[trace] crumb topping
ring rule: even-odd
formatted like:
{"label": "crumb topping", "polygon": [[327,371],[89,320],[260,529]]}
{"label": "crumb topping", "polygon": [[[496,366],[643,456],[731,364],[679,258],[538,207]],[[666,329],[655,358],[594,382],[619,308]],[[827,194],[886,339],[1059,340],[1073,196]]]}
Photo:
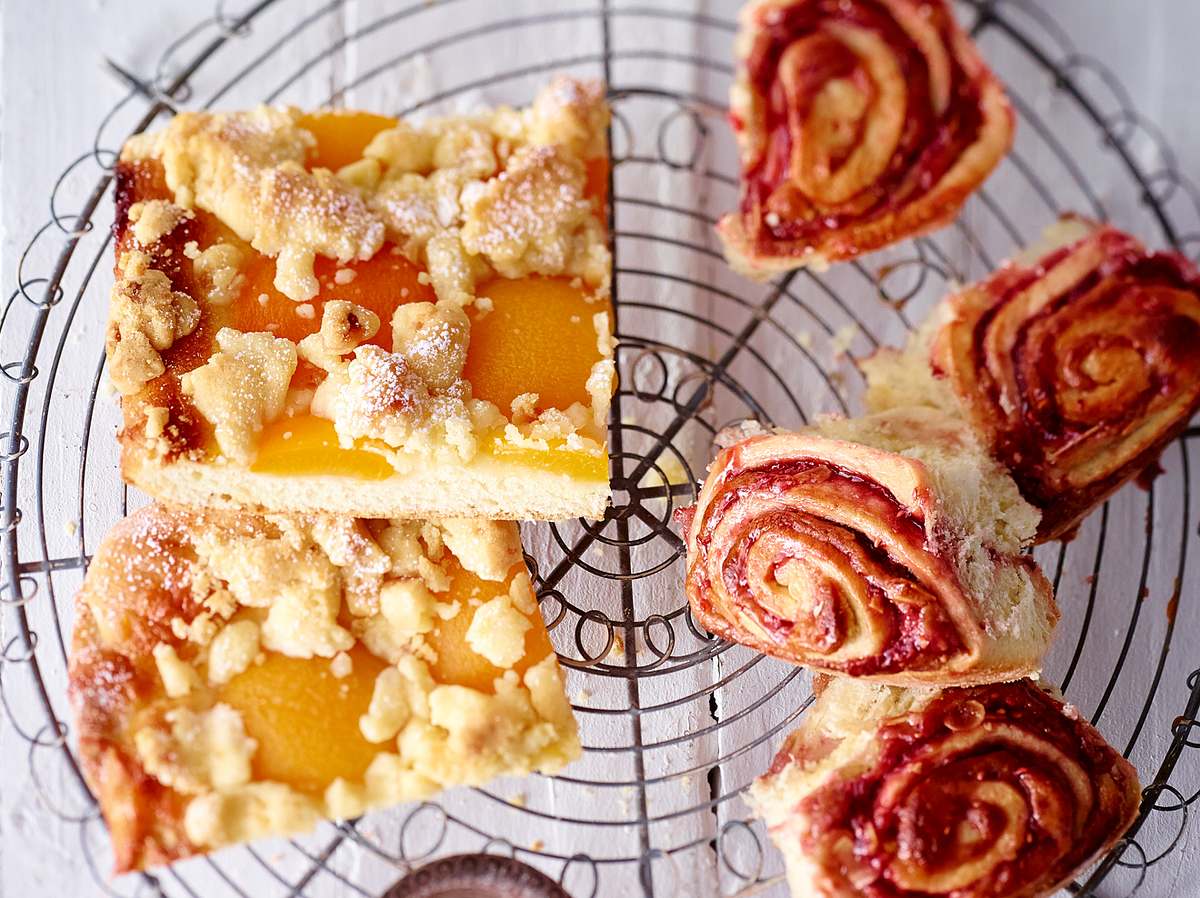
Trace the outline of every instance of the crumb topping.
{"label": "crumb topping", "polygon": [[312,540],[299,531],[276,538],[261,536],[250,538],[229,537],[215,531],[207,531],[195,541],[196,552],[211,573],[228,584],[228,588],[241,604],[251,607],[268,607],[267,615],[261,626],[261,643],[264,648],[292,657],[307,658],[318,656],[329,658],[352,647],[355,639],[337,621],[341,603],[341,580],[339,572],[330,559]]}
{"label": "crumb topping", "polygon": [[502,523],[481,519],[443,519],[441,523],[442,537],[447,548],[457,557],[464,568],[485,581],[504,581],[515,566],[522,561],[522,551],[518,532]]}
{"label": "crumb topping", "polygon": [[375,613],[378,609],[381,586],[392,565],[391,559],[375,540],[362,520],[322,515],[310,519],[309,532],[314,543],[339,570],[343,596],[350,613],[356,617]]}
{"label": "crumb topping", "polygon": [[[421,522],[404,520],[389,521],[376,535],[377,542],[391,562],[391,573],[400,577],[417,576],[419,559],[427,557],[437,560],[440,556],[422,544],[423,530]],[[441,537],[439,532],[436,538],[439,545]]]}
{"label": "crumb topping", "polygon": [[152,446],[159,446],[169,420],[169,409],[161,406],[150,406],[145,409],[144,435],[148,444]]}
{"label": "crumb topping", "polygon": [[397,667],[389,667],[380,672],[376,679],[368,713],[360,719],[360,728],[365,738],[372,743],[381,743],[393,740],[411,716],[408,694],[411,683]]}
{"label": "crumb topping", "polygon": [[156,199],[133,203],[128,210],[128,217],[134,238],[140,246],[147,247],[156,242],[171,232],[182,221],[193,217],[193,213],[186,209],[168,201]]}
{"label": "crumb topping", "polygon": [[174,646],[164,643],[158,643],[151,652],[165,693],[170,698],[186,697],[194,688],[200,686],[200,677],[193,667],[179,657]]}
{"label": "crumb topping", "polygon": [[522,116],[525,133],[530,143],[543,146],[560,145],[579,158],[594,158],[603,156],[606,151],[605,132],[609,122],[609,113],[604,101],[604,88],[600,82],[579,80],[560,76],[554,79],[549,86],[538,94],[530,108]]}
{"label": "crumb topping", "polygon": [[380,590],[380,612],[390,628],[396,644],[407,645],[417,636],[430,632],[434,627],[435,596],[425,583],[418,578],[407,578],[386,583]]}
{"label": "crumb topping", "polygon": [[164,714],[164,726],[143,727],[134,734],[134,744],[139,759],[150,774],[160,782],[184,794],[195,795],[214,790],[222,793],[250,782],[251,760],[257,747],[257,743],[246,735],[240,714],[228,705],[218,704],[207,710],[197,711],[184,707],[173,708]]}
{"label": "crumb topping", "polygon": [[603,453],[603,446],[595,437],[584,435],[588,431],[593,431],[593,414],[581,404],[575,403],[566,410],[547,409],[531,420],[525,421],[516,418],[504,427],[503,440],[507,445],[516,448],[546,451],[561,447],[571,451],[599,455]]}
{"label": "crumb topping", "polygon": [[489,600],[477,608],[466,634],[466,640],[471,649],[499,668],[509,668],[518,662],[524,655],[525,634],[532,626],[527,617],[516,609],[507,594]]}
{"label": "crumb topping", "polygon": [[432,237],[442,229],[451,226],[459,214],[457,183],[447,173],[436,173],[427,178],[413,173],[406,173],[382,182],[370,198],[371,207],[386,224],[388,238],[397,244],[409,258],[420,261],[425,246]]}
{"label": "crumb topping", "polygon": [[219,625],[208,612],[200,612],[190,621],[185,621],[182,617],[178,616],[171,619],[170,624],[171,631],[175,638],[181,641],[186,641],[202,647],[210,644],[220,629]]}
{"label": "crumb topping", "polygon": [[591,399],[593,421],[597,427],[603,427],[607,419],[612,397],[616,389],[617,379],[615,356],[616,340],[612,330],[610,315],[606,312],[598,312],[592,318],[597,337],[597,349],[602,357],[592,367],[586,385],[586,389]]}
{"label": "crumb topping", "polygon": [[324,305],[321,326],[319,333],[324,349],[339,354],[347,352],[375,336],[379,329],[380,323],[379,317],[372,311],[350,302],[339,300],[331,300]]}
{"label": "crumb topping", "polygon": [[583,160],[605,155],[608,114],[601,85],[559,78],[539,94],[530,108],[520,111],[505,107],[476,116],[435,119],[418,124],[403,121],[375,136],[364,152],[364,165],[343,174],[360,187],[372,211],[385,223],[388,235],[412,261],[424,264],[439,300],[466,304],[474,301],[474,285],[497,271],[508,278],[539,274],[581,277],[601,296],[609,289],[609,257],[593,201],[583,196],[586,179]]}
{"label": "crumb topping", "polygon": [[585,275],[587,270],[576,270],[577,238],[591,226],[598,228],[591,202],[584,197],[585,173],[581,162],[556,146],[522,147],[513,154],[506,169],[495,178],[464,192],[464,222],[461,232],[462,244],[469,252],[484,256],[504,277],[517,278],[533,273],[547,274]]}
{"label": "crumb topping", "polygon": [[399,121],[396,125],[377,134],[364,150],[364,157],[386,167],[390,176],[395,177],[405,174],[428,174],[434,167],[434,151],[439,137],[433,129],[422,128],[405,121]]}
{"label": "crumb topping", "polygon": [[[118,527],[99,549],[85,584],[85,606],[98,618],[108,606],[139,609],[125,630],[110,630],[113,642],[84,626],[107,652],[135,650],[134,632],[156,619],[170,619],[167,638],[181,639],[196,628],[214,630],[197,649],[196,667],[180,659],[172,643],[159,641],[151,652],[173,704],[149,714],[134,709],[135,694],[123,692],[107,712],[147,776],[188,798],[181,822],[188,841],[201,847],[309,829],[320,816],[347,817],[386,803],[427,796],[448,785],[479,784],[499,774],[558,769],[579,754],[578,739],[554,653],[525,668],[525,636],[536,620],[536,604],[527,573],[511,574],[521,555],[515,524],[465,521],[346,521],[335,518],[194,513],[152,506]],[[333,778],[313,797],[282,783],[255,779],[255,759],[262,746],[249,736],[241,714],[220,699],[220,686],[252,668],[264,652],[329,658],[327,671],[338,679],[372,675],[369,703],[357,723],[363,739],[379,748],[361,779]],[[489,690],[439,681],[440,668],[425,639],[461,610],[464,598],[452,590],[451,562],[497,583],[497,593],[476,607],[460,651],[475,651],[501,671]],[[387,663],[378,673],[361,673],[349,653],[357,643]],[[376,595],[353,606],[348,596],[354,588]],[[332,732],[311,734],[311,738],[346,738]],[[131,593],[153,605],[129,605]],[[176,680],[187,689],[167,689]]]}
{"label": "crumb topping", "polygon": [[330,671],[335,678],[343,679],[351,675],[354,669],[353,664],[353,660],[350,655],[344,652],[340,652],[330,661]]}
{"label": "crumb topping", "polygon": [[426,454],[448,446],[464,461],[476,454],[478,423],[496,412],[494,406],[472,399],[470,384],[462,378],[470,327],[464,311],[452,302],[412,303],[400,306],[393,317],[393,353],[373,345],[359,346],[348,364],[334,368],[318,390],[313,406],[313,412],[331,417],[342,444],[351,447],[358,438],[371,437],[404,452]]}
{"label": "crumb topping", "polygon": [[342,181],[366,194],[375,190],[378,185],[382,175],[382,168],[377,160],[364,158],[342,167],[336,172],[336,176]]}
{"label": "crumb topping", "polygon": [[252,782],[230,791],[211,791],[198,796],[188,803],[184,817],[184,831],[192,844],[208,847],[271,836],[304,832],[316,826],[321,816],[321,809],[317,803],[282,783],[270,782]]}
{"label": "crumb topping", "polygon": [[245,333],[223,327],[216,335],[217,350],[205,364],[181,376],[180,381],[184,394],[191,398],[199,412],[213,425],[215,437],[223,456],[246,465],[253,460],[257,435],[265,425],[281,414],[289,385],[297,363],[296,346],[291,342],[268,333]]}
{"label": "crumb topping", "polygon": [[369,259],[383,246],[384,224],[368,208],[358,193],[327,171],[319,169],[310,173],[295,165],[286,164],[266,174],[259,187],[259,204],[274,214],[263,216],[250,244],[257,250],[276,257],[275,287],[286,296],[299,302],[313,298],[319,291],[319,284],[313,272],[315,256],[320,254],[343,262]]}
{"label": "crumb topping", "polygon": [[209,648],[207,675],[210,683],[219,684],[225,683],[246,670],[258,654],[260,649],[260,629],[258,624],[251,620],[240,620],[228,624],[213,636]]}
{"label": "crumb topping", "polygon": [[118,266],[122,274],[114,285],[110,300],[110,314],[106,337],[109,376],[117,390],[124,395],[136,394],[147,382],[164,373],[165,369],[160,353],[194,330],[200,322],[200,310],[194,299],[182,292],[173,290],[167,274],[149,267],[151,258],[143,252],[134,250],[123,254]]}
{"label": "crumb topping", "polygon": [[477,280],[488,275],[490,269],[479,257],[468,253],[462,242],[459,231],[453,229],[440,232],[431,237],[425,247],[426,264],[431,282],[439,301],[465,306],[475,301],[474,294]]}
{"label": "crumb topping", "polygon": [[608,417],[611,400],[617,385],[617,375],[615,363],[612,359],[604,359],[598,361],[593,365],[586,382],[585,387],[591,400],[592,414],[592,421],[596,427],[603,427]]}
{"label": "crumb topping", "polygon": [[466,359],[470,328],[469,321],[462,309],[451,303],[440,302],[436,304],[423,302],[403,305],[396,310],[392,318],[393,351],[405,357],[409,364],[432,390],[449,390],[460,382]]}
{"label": "crumb topping", "polygon": [[237,297],[243,286],[245,278],[241,271],[245,258],[241,249],[231,243],[216,243],[202,251],[197,251],[193,258],[193,271],[198,279],[205,298],[211,306],[227,306]]}
{"label": "crumb topping", "polygon": [[[356,350],[354,360],[350,362],[335,401],[334,424],[344,446],[352,446],[357,438],[376,437],[394,448],[410,451],[444,442],[453,446],[466,461],[474,454],[475,448],[468,407],[469,387],[459,378],[446,390],[437,390],[423,378],[411,360],[402,353],[385,351],[371,345]],[[444,440],[438,440],[438,430],[444,431]]]}

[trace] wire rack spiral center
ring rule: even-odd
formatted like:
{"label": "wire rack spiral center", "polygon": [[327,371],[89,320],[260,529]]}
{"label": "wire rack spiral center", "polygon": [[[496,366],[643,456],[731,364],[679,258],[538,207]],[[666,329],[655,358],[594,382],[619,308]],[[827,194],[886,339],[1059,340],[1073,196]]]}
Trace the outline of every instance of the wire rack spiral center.
{"label": "wire rack spiral center", "polygon": [[[0,693],[43,809],[77,831],[97,889],[115,895],[373,895],[414,864],[458,849],[508,852],[543,868],[576,895],[784,894],[780,861],[740,796],[811,701],[807,678],[798,670],[713,638],[692,620],[682,589],[683,547],[673,513],[693,501],[717,432],[742,419],[799,427],[819,414],[860,411],[862,382],[854,361],[902,338],[949,288],[984,274],[1064,211],[1111,219],[1153,244],[1200,250],[1200,201],[1167,147],[1105,68],[1080,52],[1056,22],[1020,0],[970,0],[957,8],[1006,85],[1019,115],[1015,150],[950,229],[820,274],[802,273],[757,286],[725,267],[712,231],[717,215],[737,202],[736,155],[724,118],[736,5],[570,0],[561,3],[436,0],[400,4],[262,0],[249,9],[216,8],[145,67],[113,65],[130,90],[51,189],[49,221],[31,237],[0,320],[0,392],[8,431],[0,435],[4,634]],[[109,279],[109,175],[122,139],[179,109],[246,106],[259,102],[356,106],[401,115],[441,113],[501,102],[523,103],[557,71],[606,79],[613,108],[611,211],[619,384],[610,425],[614,503],[604,519],[523,526],[526,551],[586,745],[585,758],[559,777],[497,783],[323,829],[311,837],[236,848],[139,877],[107,880],[107,837],[75,764],[64,686],[74,590],[104,529],[144,499],[121,486],[115,462],[116,404],[104,388],[102,330]],[[1074,890],[1096,895],[1168,894],[1194,831],[1188,817],[1200,790],[1200,657],[1178,635],[1200,626],[1193,548],[1200,511],[1190,485],[1196,433],[1190,432],[1163,454],[1163,473],[1148,490],[1126,489],[1089,519],[1074,542],[1040,548],[1037,557],[1054,581],[1065,618],[1046,673],[1137,767],[1147,787],[1139,828]]]}

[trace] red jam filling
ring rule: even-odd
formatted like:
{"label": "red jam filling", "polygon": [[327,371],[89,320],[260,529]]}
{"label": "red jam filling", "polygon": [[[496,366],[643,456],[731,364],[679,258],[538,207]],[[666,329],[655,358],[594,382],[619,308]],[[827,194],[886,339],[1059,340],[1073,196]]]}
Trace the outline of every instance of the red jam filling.
{"label": "red jam filling", "polygon": [[[1105,254],[1102,263],[1021,323],[1011,353],[1000,363],[1010,366],[1016,384],[1018,408],[1009,415],[998,413],[993,418],[1003,424],[993,450],[1010,469],[1027,497],[1044,508],[1058,494],[1047,471],[1056,455],[1089,439],[1106,442],[1145,419],[1157,402],[1193,386],[1200,377],[1200,322],[1179,311],[1179,301],[1200,303],[1200,278],[1187,260],[1175,252],[1146,253],[1134,239],[1110,228],[1084,242],[1099,240]],[[1002,409],[1000,384],[987,369],[986,339],[1007,305],[1059,266],[1070,263],[1081,243],[1058,249],[1031,267],[1003,269],[983,285],[992,303],[973,323],[971,342],[973,358],[966,363],[982,373],[979,382],[989,408]],[[1089,325],[1105,318],[1115,325],[1101,330]],[[1151,459],[1138,457],[1131,465],[1140,470]],[[1084,396],[1072,401],[1067,394]],[[1124,467],[1114,475],[1124,477]]]}
{"label": "red jam filling", "polygon": [[[771,497],[803,488],[803,484],[835,481],[847,504],[870,510],[894,542],[920,547],[925,544],[924,523],[877,482],[819,459],[799,459],[775,463],[728,477],[722,484],[722,492],[704,516],[697,539],[698,562],[691,567],[704,612],[725,619],[720,608],[712,608],[711,557],[718,552],[721,592],[771,631],[774,645],[763,649],[804,658],[805,647],[818,653],[837,649],[848,636],[845,608],[853,599],[842,596],[838,587],[828,580],[814,620],[786,620],[759,602],[748,574],[748,556],[753,546],[766,533],[776,536],[804,535],[803,544],[819,543],[850,560],[861,585],[860,604],[881,620],[886,630],[886,648],[879,655],[849,659],[836,665],[851,676],[928,668],[963,650],[962,639],[936,597],[936,585],[923,584],[870,538],[838,523],[819,519],[799,509],[770,509]],[[712,544],[714,529],[736,504],[759,501],[767,504],[763,514],[750,517],[743,527],[716,547]],[[776,569],[803,551],[798,539],[794,554],[781,556],[775,563]],[[869,559],[869,568],[856,564],[856,558]],[[907,601],[895,601],[895,592],[903,591]]]}
{"label": "red jam filling", "polygon": [[[757,164],[743,173],[742,211],[754,224],[752,231],[765,241],[804,242],[823,232],[838,230],[895,211],[933,187],[977,138],[982,122],[979,88],[950,51],[950,101],[940,116],[934,113],[928,64],[918,47],[882,4],[868,0],[801,0],[784,7],[766,7],[755,24],[759,33],[746,63],[750,83],[764,102],[766,147]],[[865,79],[856,56],[847,47],[821,33],[822,24],[841,21],[876,33],[892,51],[905,80],[908,98],[906,123],[894,154],[883,175],[846,203],[830,208],[819,208],[792,190],[788,205],[793,214],[767,217],[763,214],[773,194],[787,181],[795,144],[803,138],[794,123],[803,120],[808,110],[791,107],[779,72],[785,51],[803,41],[806,66],[792,76],[808,89],[794,93],[812,97],[829,79],[850,77],[860,82]],[[947,20],[941,30],[944,43],[952,44],[951,25]],[[939,15],[948,20],[948,10]]]}
{"label": "red jam filling", "polygon": [[[870,882],[855,881],[866,898],[895,898],[917,894],[897,883],[897,863],[934,881],[942,874],[982,862],[981,877],[950,892],[956,896],[1012,894],[1034,884],[1047,888],[1072,871],[1127,821],[1137,794],[1117,753],[1086,725],[1066,715],[1059,703],[1031,683],[1021,682],[947,690],[924,709],[887,722],[876,734],[877,760],[870,771],[852,779],[835,778],[802,801],[801,808],[811,822],[804,846],[811,852],[849,836],[854,858],[876,877]],[[1018,795],[1025,813],[1020,823],[1008,819],[1001,807],[988,800],[985,784],[1003,783],[1009,796]],[[1014,857],[988,856],[1009,826],[1025,829]],[[1058,764],[1054,749],[1078,764],[1085,782],[1072,780],[1071,769]],[[1031,736],[1017,743],[995,733],[998,727],[1012,727]],[[1085,805],[1076,798],[1080,791],[1091,796]],[[1101,783],[1102,779],[1114,779],[1116,788]],[[944,893],[935,888],[919,894]]]}

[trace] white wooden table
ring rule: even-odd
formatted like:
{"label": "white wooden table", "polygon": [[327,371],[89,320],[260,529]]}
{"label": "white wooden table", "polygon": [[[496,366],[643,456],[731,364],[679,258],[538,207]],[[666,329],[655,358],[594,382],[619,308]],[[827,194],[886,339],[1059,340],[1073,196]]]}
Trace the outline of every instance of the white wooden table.
{"label": "white wooden table", "polygon": [[[99,119],[127,89],[101,66],[106,55],[135,74],[149,76],[165,42],[210,12],[207,0],[9,0],[3,7],[3,88],[0,124],[1,285],[11,291],[19,253],[45,219],[51,187],[65,164],[89,149]],[[711,813],[688,811],[711,795],[705,767],[785,719],[805,692],[800,680],[771,695],[788,671],[770,662],[753,669],[708,705],[684,704],[676,715],[647,715],[641,739],[667,745],[647,756],[644,777],[667,777],[645,791],[652,815],[651,844],[670,848],[695,840],[700,846],[652,864],[658,894],[716,895],[739,884],[705,842],[746,812],[738,799],[720,803]],[[1159,125],[1185,171],[1200,163],[1200,119],[1193,113],[1200,72],[1200,5],[1189,0],[1041,0],[1080,48],[1117,74],[1142,114]],[[102,271],[92,283],[64,345],[68,348],[57,380],[45,463],[49,472],[46,515],[51,558],[72,553],[82,502],[89,550],[121,510],[113,447],[93,445],[85,495],[79,496],[80,429],[102,340],[107,279]],[[535,782],[503,784],[491,791],[513,806],[457,791],[445,799],[445,807],[520,848],[611,856],[638,852],[639,838],[636,790]],[[97,895],[98,889],[79,848],[80,829],[49,812],[30,778],[25,745],[0,714],[0,897]],[[461,81],[457,70],[516,68],[551,54],[594,56],[600,44],[594,15],[547,25],[536,41],[475,41],[462,56],[432,51],[345,94],[344,103],[390,111]],[[397,0],[346,0],[339,14],[325,17],[222,102],[241,106],[257,100],[303,60],[401,3]],[[1165,751],[1171,718],[1184,703],[1179,673],[1200,666],[1200,609],[1185,588],[1165,686],[1170,695],[1155,706],[1134,756],[1149,771]],[[300,105],[324,102],[334,87],[352,82],[389,53],[392,38],[351,42],[314,64],[306,78],[283,91],[282,100]],[[707,256],[671,253],[660,243],[630,239],[620,258],[623,267],[665,270],[745,296],[759,296]],[[613,28],[614,45],[724,55],[728,41],[705,30],[628,17]],[[730,188],[695,180],[686,169],[666,177],[631,166],[619,174],[618,192],[667,202],[682,196],[709,210],[732,201]],[[308,866],[294,848],[282,843],[261,848],[256,859],[240,849],[222,855],[222,869],[253,895],[284,894],[259,860],[294,878]],[[1128,663],[1150,672],[1163,634],[1174,568],[1157,562],[1150,574],[1147,617]],[[1198,825],[1155,870],[1148,895],[1196,898],[1200,882],[1183,871],[1200,869]],[[621,211],[625,229],[711,246],[707,225],[633,206]],[[746,660],[734,654],[702,670],[643,682],[640,702],[648,707],[701,688]],[[680,303],[715,321],[737,323],[728,302],[623,274],[626,298],[649,291],[662,303]],[[620,65],[615,81],[703,91],[712,86],[689,70],[630,60]],[[378,889],[396,874],[360,848],[342,847],[329,865],[343,876]],[[625,681],[573,675],[569,686],[576,704],[592,708],[625,707]],[[1082,657],[1074,697],[1086,711],[1099,699],[1112,653],[1091,647]],[[744,784],[765,767],[779,736],[720,765],[720,794]],[[291,21],[325,10],[328,0],[280,0],[291,16],[273,15],[247,39],[247,46],[264,47]],[[1085,594],[1097,535],[1091,526],[1067,556],[1063,588]],[[571,774],[595,780],[629,780],[636,775],[628,755],[595,753]],[[1127,735],[1141,703],[1124,683],[1115,690],[1103,727],[1115,739]],[[515,17],[596,8],[597,0],[515,0],[489,7]],[[566,582],[578,604],[620,614],[612,583],[580,577]],[[629,720],[584,713],[585,741],[596,746],[627,742]],[[79,810],[79,797],[64,769],[39,770],[44,793],[60,810]],[[5,694],[22,724],[41,726],[41,706],[21,680],[6,674]],[[720,353],[721,341],[702,323],[671,324],[672,338],[710,356]],[[678,582],[659,577],[638,597],[640,614],[678,606]],[[1114,505],[1109,526],[1119,533],[1143,530],[1144,498],[1130,495]],[[1092,640],[1117,644],[1128,619],[1124,608],[1097,608]],[[470,25],[454,12],[414,20],[427,34],[403,33],[404,46]],[[603,868],[602,895],[637,894],[637,869],[630,864]],[[214,870],[199,860],[185,865],[184,880],[202,896],[227,894]],[[651,5],[733,18],[734,0],[661,0]],[[808,373],[799,372],[795,392],[812,399],[807,411],[831,411],[837,404]],[[102,390],[92,431],[98,444],[111,439],[116,405]],[[1080,607],[1067,608],[1064,643],[1047,668],[1059,674],[1068,666]],[[1137,212],[1102,175],[1094,183],[1119,222]],[[1119,542],[1106,553],[1107,582],[1124,591],[1132,564],[1121,559]],[[531,81],[485,86],[466,100],[520,99]],[[234,54],[197,78],[197,96],[207,95],[244,55]],[[709,449],[703,436],[685,431],[676,444],[698,471]],[[613,824],[589,829],[541,820],[517,805],[560,816],[591,816]],[[373,816],[364,831],[395,842],[400,815]],[[313,896],[355,894],[323,872],[303,892]],[[730,172],[729,143],[718,134],[702,163]],[[64,195],[80,197],[97,173],[85,164],[64,186]],[[68,574],[54,581],[63,625],[68,627],[72,580]],[[736,824],[725,847],[725,859],[753,863]],[[671,737],[703,728],[711,720],[737,719],[706,737],[670,745]],[[62,666],[50,664],[45,674],[53,702],[63,710]],[[1153,512],[1170,525],[1180,497],[1163,496]],[[834,339],[816,334],[823,363],[836,368]],[[631,312],[621,328],[662,327],[652,316]],[[483,840],[452,831],[444,845],[478,849]],[[786,354],[773,355],[768,342],[765,365],[793,376]],[[743,379],[753,390],[771,390],[768,375],[747,370]],[[544,528],[531,535],[536,555],[554,556]],[[47,609],[31,606],[35,622],[47,637],[53,624]],[[854,329],[843,331],[853,355],[871,348]],[[1029,200],[1030,235],[1039,229],[1047,211]],[[1196,788],[1200,759],[1189,756],[1183,781]],[[15,328],[3,331],[0,357],[13,358]],[[142,884],[129,877],[112,885],[120,895],[135,894]],[[567,884],[586,896],[585,871],[573,870]],[[768,849],[762,873],[778,873],[779,859]],[[326,830],[303,845],[318,851],[334,831]],[[171,895],[188,893],[168,874],[162,884]],[[894,340],[900,333],[894,322],[881,326],[880,337]],[[23,524],[23,557],[31,553],[33,533]],[[809,325],[799,319],[781,325],[805,336]],[[747,703],[769,695],[761,710],[741,715]],[[1038,111],[1053,120],[1059,106],[1039,101]],[[663,112],[630,105],[630,119]],[[586,557],[600,567],[613,561],[600,551]],[[8,420],[9,393],[0,391],[0,413]],[[1189,567],[1184,586],[1197,587],[1200,579]],[[1151,826],[1147,844],[1164,837]],[[951,257],[967,253],[951,241]],[[688,137],[672,130],[666,143]]]}

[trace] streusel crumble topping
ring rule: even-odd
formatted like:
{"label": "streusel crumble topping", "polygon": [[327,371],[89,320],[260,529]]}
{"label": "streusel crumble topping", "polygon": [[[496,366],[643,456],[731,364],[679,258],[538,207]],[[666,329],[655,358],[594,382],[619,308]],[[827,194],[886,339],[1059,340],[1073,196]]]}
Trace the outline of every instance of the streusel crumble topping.
{"label": "streusel crumble topping", "polygon": [[[121,394],[134,397],[159,376],[175,372],[199,422],[180,427],[173,404],[157,399],[146,407],[168,409],[168,421],[148,412],[134,418],[152,455],[205,457],[213,447],[179,443],[183,434],[207,426],[220,457],[243,467],[253,463],[263,427],[284,417],[311,414],[331,420],[343,448],[369,445],[400,467],[407,456],[449,455],[468,462],[491,440],[511,441],[512,448],[561,447],[603,455],[603,423],[616,379],[607,302],[611,269],[603,222],[603,197],[596,196],[591,162],[604,162],[607,112],[599,86],[559,78],[524,111],[505,107],[477,115],[396,123],[369,138],[358,159],[335,170],[307,166],[319,143],[298,110],[264,107],[244,112],[178,114],[162,132],[131,140],[121,155],[135,182],[159,166],[167,197],[140,198],[127,209],[131,245],[119,260],[109,337],[111,377]],[[523,403],[521,413],[481,395],[464,374],[474,323],[495,306],[480,290],[497,279],[565,278],[594,306],[598,355],[581,390],[580,407],[545,407],[543,396]],[[416,282],[371,308],[349,298],[370,289],[357,265],[387,266],[416,265]],[[174,367],[162,354],[202,324],[201,333],[177,354],[189,360]],[[295,302],[292,322],[276,311],[265,287]],[[337,269],[322,276],[324,260],[334,260]]]}
{"label": "streusel crumble topping", "polygon": [[[514,524],[482,521],[366,521],[343,518],[199,514],[152,505],[118,526],[101,546],[83,587],[72,672],[73,693],[80,710],[85,765],[103,797],[133,770],[177,796],[136,820],[124,865],[149,857],[173,857],[233,841],[305,830],[321,817],[349,818],[378,805],[428,796],[445,786],[480,783],[498,774],[558,768],[579,754],[578,739],[556,659],[544,631]],[[306,722],[314,714],[328,716],[328,731],[309,731]],[[99,674],[115,665],[131,672],[123,677]],[[296,752],[312,752],[311,760],[293,761]],[[324,694],[329,706],[309,707]],[[153,792],[134,790],[145,802]]]}

